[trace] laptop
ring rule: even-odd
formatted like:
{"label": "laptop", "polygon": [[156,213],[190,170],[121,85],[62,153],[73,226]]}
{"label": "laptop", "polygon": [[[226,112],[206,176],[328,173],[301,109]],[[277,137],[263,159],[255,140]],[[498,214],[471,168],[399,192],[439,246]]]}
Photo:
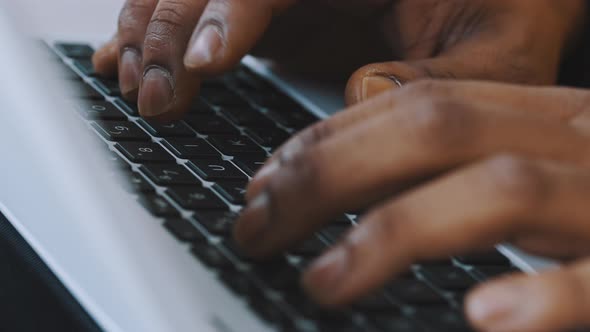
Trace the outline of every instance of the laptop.
{"label": "laptop", "polygon": [[493,277],[520,270],[530,273],[554,265],[549,261],[527,255],[505,244],[488,253],[451,257],[434,262],[416,263],[407,274],[391,280],[383,289],[339,311],[327,311],[311,302],[299,288],[298,278],[304,266],[337,240],[340,235],[356,223],[357,215],[342,215],[305,242],[270,263],[255,262],[242,255],[231,240],[231,228],[244,203],[243,194],[249,179],[280,144],[298,131],[336,111],[342,104],[340,96],[320,87],[307,85],[279,74],[266,63],[248,56],[231,72],[206,82],[184,120],[169,124],[152,123],[139,118],[136,106],[122,99],[116,81],[97,77],[90,60],[95,45],[88,41],[30,40],[19,32],[6,10],[0,9],[0,38],[3,42],[1,86],[0,119],[0,154],[3,158],[0,175],[0,211],[87,314],[98,329],[106,331],[197,331],[201,332],[329,331],[454,332],[471,331],[462,312],[463,297],[470,288]]}

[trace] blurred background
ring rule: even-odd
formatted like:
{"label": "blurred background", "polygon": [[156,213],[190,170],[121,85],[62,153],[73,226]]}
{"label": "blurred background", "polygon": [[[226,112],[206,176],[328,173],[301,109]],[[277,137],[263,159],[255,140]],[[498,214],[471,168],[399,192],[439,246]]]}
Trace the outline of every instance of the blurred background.
{"label": "blurred background", "polygon": [[67,39],[79,39],[88,40],[88,36],[97,41],[105,41],[115,32],[118,13],[125,0],[0,0],[5,5],[21,13],[23,18],[20,22],[41,35],[48,35],[62,37],[70,37]]}

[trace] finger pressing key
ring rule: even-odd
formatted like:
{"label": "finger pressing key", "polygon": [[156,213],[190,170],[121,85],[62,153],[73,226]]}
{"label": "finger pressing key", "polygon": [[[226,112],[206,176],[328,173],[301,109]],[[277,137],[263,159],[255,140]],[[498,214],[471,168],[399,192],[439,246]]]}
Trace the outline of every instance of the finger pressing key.
{"label": "finger pressing key", "polygon": [[531,231],[566,234],[590,237],[590,228],[587,223],[590,214],[585,206],[590,198],[590,175],[584,169],[558,163],[530,160],[512,156],[499,156],[456,171],[434,182],[417,188],[413,191],[384,203],[372,210],[342,242],[313,264],[304,277],[305,285],[312,296],[325,305],[345,304],[371,291],[405,270],[414,262],[440,258],[485,248]]}
{"label": "finger pressing key", "polygon": [[150,18],[145,34],[143,54],[143,76],[139,93],[138,104],[140,113],[143,117],[170,120],[178,117],[189,108],[191,102],[198,89],[200,78],[195,75],[190,75],[184,67],[182,59],[191,34],[199,20],[208,0],[160,0]]}
{"label": "finger pressing key", "polygon": [[158,1],[156,0],[127,0],[119,16],[117,40],[119,49],[118,56],[118,74],[121,91],[126,98],[134,101],[136,100],[142,73],[142,54],[146,29]]}

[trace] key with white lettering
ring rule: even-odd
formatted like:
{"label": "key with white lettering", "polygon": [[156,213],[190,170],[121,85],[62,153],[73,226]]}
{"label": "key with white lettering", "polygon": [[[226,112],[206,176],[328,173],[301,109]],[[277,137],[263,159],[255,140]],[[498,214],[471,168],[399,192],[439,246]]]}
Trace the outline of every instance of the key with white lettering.
{"label": "key with white lettering", "polygon": [[226,206],[220,198],[213,194],[209,189],[195,186],[189,187],[171,187],[166,192],[172,199],[185,209],[192,210],[217,209],[226,208]]}
{"label": "key with white lettering", "polygon": [[200,176],[207,181],[218,180],[247,180],[246,175],[229,162],[221,159],[191,159],[188,166]]}
{"label": "key with white lettering", "polygon": [[246,136],[240,135],[209,135],[208,139],[211,143],[223,153],[230,156],[249,155],[266,156],[266,152],[252,140]]}
{"label": "key with white lettering", "polygon": [[245,198],[246,190],[248,183],[247,181],[217,181],[213,188],[231,203],[241,205],[245,204]]}

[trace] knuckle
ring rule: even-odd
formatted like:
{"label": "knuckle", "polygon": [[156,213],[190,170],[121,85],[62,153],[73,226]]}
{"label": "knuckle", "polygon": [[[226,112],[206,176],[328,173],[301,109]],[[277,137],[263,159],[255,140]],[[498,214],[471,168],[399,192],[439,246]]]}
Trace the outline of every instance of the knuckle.
{"label": "knuckle", "polygon": [[533,162],[521,157],[512,155],[504,155],[493,158],[486,162],[486,175],[489,179],[492,186],[494,194],[507,200],[518,208],[526,210],[536,207],[543,203],[547,192],[548,182],[545,174],[541,168]]}
{"label": "knuckle", "polygon": [[328,120],[322,121],[314,124],[306,129],[301,133],[300,138],[305,145],[313,145],[321,141],[330,136],[333,132],[331,122]]}
{"label": "knuckle", "polygon": [[439,150],[443,148],[453,149],[464,148],[473,140],[475,133],[473,116],[467,111],[464,105],[442,97],[429,96],[407,103],[402,104],[399,109],[400,115],[404,124],[417,141],[427,148]]}
{"label": "knuckle", "polygon": [[406,85],[400,90],[402,94],[411,98],[424,97],[441,97],[447,94],[448,85],[444,82],[439,80],[429,79],[424,79],[422,80],[416,81]]}
{"label": "knuckle", "polygon": [[368,240],[379,244],[382,249],[387,250],[394,248],[398,250],[404,249],[404,257],[410,260],[417,258],[419,254],[414,248],[413,243],[415,239],[412,235],[417,233],[416,223],[412,218],[411,213],[396,203],[379,207],[370,211],[363,219],[358,227],[364,232],[355,232],[348,241],[355,243],[368,239]]}
{"label": "knuckle", "polygon": [[187,30],[187,39],[188,37],[188,29],[184,29],[185,20],[184,18],[186,14],[191,12],[191,9],[186,1],[173,1],[169,0],[165,2],[162,2],[154,13],[149,23],[146,33],[146,37],[145,41],[146,45],[155,45],[154,47],[159,48],[170,43],[170,39],[181,33],[185,30]]}
{"label": "knuckle", "polygon": [[120,32],[134,31],[141,28],[141,23],[142,21],[146,22],[149,17],[151,17],[153,9],[152,2],[151,0],[128,0],[125,4],[119,15],[118,20],[118,27]]}

